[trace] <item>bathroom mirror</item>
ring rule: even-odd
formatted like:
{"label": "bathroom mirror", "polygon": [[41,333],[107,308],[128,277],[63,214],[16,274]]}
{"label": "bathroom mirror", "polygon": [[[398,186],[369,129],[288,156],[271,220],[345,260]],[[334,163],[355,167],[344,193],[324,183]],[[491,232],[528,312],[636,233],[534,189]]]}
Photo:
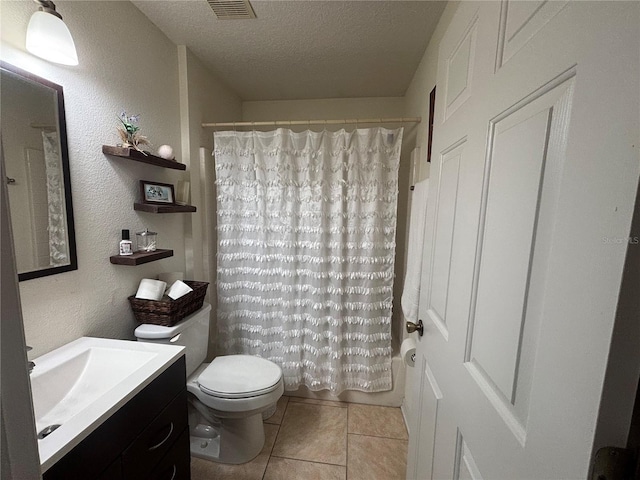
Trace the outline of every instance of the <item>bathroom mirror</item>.
{"label": "bathroom mirror", "polygon": [[65,117],[62,86],[0,61],[0,129],[2,141],[2,156],[5,166],[8,195],[19,280],[22,281],[78,269],[77,262]]}

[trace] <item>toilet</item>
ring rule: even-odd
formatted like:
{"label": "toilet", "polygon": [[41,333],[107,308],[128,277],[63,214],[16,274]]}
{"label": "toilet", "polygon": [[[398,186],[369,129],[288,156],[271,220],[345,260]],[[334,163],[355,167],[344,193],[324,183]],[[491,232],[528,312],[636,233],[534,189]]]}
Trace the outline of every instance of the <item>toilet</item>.
{"label": "toilet", "polygon": [[221,463],[238,464],[248,462],[259,454],[265,441],[262,413],[274,410],[276,403],[285,391],[281,368],[271,361],[252,355],[230,355],[217,357],[209,364],[203,362],[206,358],[209,335],[209,318],[211,306],[205,302],[202,308],[171,327],[143,324],[136,328],[135,333],[138,341],[172,344],[186,346],[187,390],[189,394],[189,418],[191,455]]}

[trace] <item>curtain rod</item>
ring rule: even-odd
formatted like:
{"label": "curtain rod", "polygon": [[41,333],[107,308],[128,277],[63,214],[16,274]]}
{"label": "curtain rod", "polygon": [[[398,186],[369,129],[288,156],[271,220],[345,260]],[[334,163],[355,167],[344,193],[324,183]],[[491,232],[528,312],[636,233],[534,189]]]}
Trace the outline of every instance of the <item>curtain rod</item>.
{"label": "curtain rod", "polygon": [[369,124],[372,123],[421,123],[422,117],[396,117],[394,118],[378,118],[356,119],[319,120],[292,120],[270,121],[233,122],[206,123],[202,123],[202,128],[213,127],[243,127],[274,126],[327,125]]}
{"label": "curtain rod", "polygon": [[33,122],[30,125],[31,128],[45,130],[57,130],[57,125],[41,124]]}

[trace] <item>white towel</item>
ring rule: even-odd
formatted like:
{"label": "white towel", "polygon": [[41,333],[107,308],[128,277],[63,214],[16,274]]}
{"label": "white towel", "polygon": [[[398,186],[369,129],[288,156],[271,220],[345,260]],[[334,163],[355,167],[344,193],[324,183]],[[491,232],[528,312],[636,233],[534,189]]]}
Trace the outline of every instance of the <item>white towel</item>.
{"label": "white towel", "polygon": [[409,228],[409,234],[407,254],[407,267],[405,278],[404,287],[401,300],[402,309],[406,320],[416,322],[418,315],[418,309],[420,294],[420,288],[421,272],[423,260],[423,246],[426,218],[426,212],[429,184],[429,179],[416,183],[412,195],[411,210]]}

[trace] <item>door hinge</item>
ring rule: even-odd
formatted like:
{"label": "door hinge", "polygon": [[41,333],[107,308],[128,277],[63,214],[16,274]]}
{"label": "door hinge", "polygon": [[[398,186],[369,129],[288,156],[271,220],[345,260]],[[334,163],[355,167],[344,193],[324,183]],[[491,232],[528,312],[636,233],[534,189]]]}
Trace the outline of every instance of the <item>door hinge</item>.
{"label": "door hinge", "polygon": [[610,447],[604,447],[597,451],[593,462],[591,480],[633,480],[636,478],[637,464],[637,457],[636,453],[633,449]]}

